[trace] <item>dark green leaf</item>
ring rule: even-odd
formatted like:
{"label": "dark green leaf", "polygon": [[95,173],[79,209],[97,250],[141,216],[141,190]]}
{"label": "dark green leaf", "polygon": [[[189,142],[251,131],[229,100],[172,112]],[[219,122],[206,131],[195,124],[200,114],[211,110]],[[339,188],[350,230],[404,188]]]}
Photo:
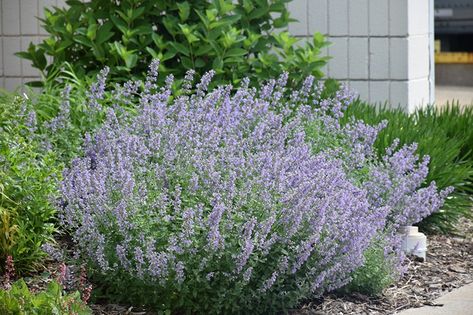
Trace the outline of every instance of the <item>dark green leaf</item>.
{"label": "dark green leaf", "polygon": [[211,50],[212,52],[212,46],[210,45],[202,45],[195,51],[195,55],[198,56],[202,56],[207,55]]}
{"label": "dark green leaf", "polygon": [[182,22],[186,21],[188,19],[190,12],[190,6],[188,2],[183,2],[177,4],[179,11],[179,15]]}
{"label": "dark green leaf", "polygon": [[170,45],[176,49],[179,52],[185,55],[185,56],[189,56],[190,54],[190,52],[188,48],[184,45],[178,42],[170,42]]}
{"label": "dark green leaf", "polygon": [[120,30],[122,34],[126,34],[128,30],[127,24],[123,20],[118,17],[114,16],[116,15],[111,15],[110,18],[114,25]]}
{"label": "dark green leaf", "polygon": [[194,67],[194,66],[190,58],[186,57],[181,57],[181,61],[183,65],[185,68],[186,69],[193,69]]}
{"label": "dark green leaf", "polygon": [[225,54],[225,57],[237,57],[246,55],[248,52],[247,50],[240,48],[231,48],[233,49],[229,49]]}
{"label": "dark green leaf", "polygon": [[97,31],[96,39],[96,43],[98,44],[102,44],[109,40],[109,39],[113,37],[114,33],[111,30],[113,26],[114,25],[110,22],[108,22],[103,25],[100,26]]}
{"label": "dark green leaf", "polygon": [[223,66],[223,62],[222,58],[218,57],[216,57],[213,62],[212,67],[214,69],[221,69]]}

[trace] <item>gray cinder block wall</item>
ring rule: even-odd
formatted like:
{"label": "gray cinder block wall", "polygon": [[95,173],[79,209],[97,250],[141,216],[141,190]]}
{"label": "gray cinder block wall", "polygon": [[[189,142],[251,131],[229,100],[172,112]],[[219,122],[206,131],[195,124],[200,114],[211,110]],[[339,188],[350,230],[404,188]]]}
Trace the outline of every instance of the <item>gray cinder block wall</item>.
{"label": "gray cinder block wall", "polygon": [[[400,105],[411,111],[417,106],[433,103],[434,83],[433,42],[433,0],[294,0],[288,4],[292,16],[300,21],[289,26],[289,31],[302,39],[309,38],[317,31],[327,35],[332,44],[323,52],[333,57],[324,71],[327,75],[345,82],[358,91],[363,99],[372,103],[389,101],[393,106]],[[0,0],[0,87],[11,90],[28,81],[37,79],[39,73],[26,61],[14,56],[14,52],[26,49],[30,42],[39,42],[47,34],[41,28],[36,16],[42,17],[44,7],[64,6],[64,0]]]}
{"label": "gray cinder block wall", "polygon": [[30,42],[37,43],[48,34],[40,27],[40,23],[36,17],[43,17],[43,7],[64,6],[64,0],[0,0],[0,87],[12,91],[20,85],[32,80],[36,80],[39,76],[38,71],[30,66],[32,65],[27,61],[14,56],[15,52],[26,50]]}
{"label": "gray cinder block wall", "polygon": [[289,5],[292,15],[300,21],[290,26],[290,31],[300,37],[310,37],[316,30],[327,35],[332,45],[324,52],[333,57],[325,70],[328,76],[344,81],[359,92],[362,98],[372,103],[383,103],[387,101],[393,106],[401,105],[411,112],[415,107],[434,102],[434,64],[433,43],[434,39],[433,18],[433,0],[293,0]]}

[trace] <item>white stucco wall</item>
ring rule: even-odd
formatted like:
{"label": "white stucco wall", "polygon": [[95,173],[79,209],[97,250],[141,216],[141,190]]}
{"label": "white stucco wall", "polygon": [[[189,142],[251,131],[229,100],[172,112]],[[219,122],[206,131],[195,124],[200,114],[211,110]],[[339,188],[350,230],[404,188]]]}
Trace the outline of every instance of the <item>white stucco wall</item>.
{"label": "white stucco wall", "polygon": [[[434,89],[433,74],[433,0],[293,0],[289,5],[292,16],[300,21],[291,25],[289,29],[293,34],[304,39],[310,37],[317,31],[327,35],[332,44],[323,52],[333,57],[324,71],[328,76],[347,82],[360,93],[362,98],[372,103],[389,101],[393,106],[401,105],[411,110],[416,106],[433,102]],[[38,42],[46,34],[35,17],[43,14],[42,7],[63,6],[65,0],[0,0],[0,87],[12,90],[19,85],[35,78],[38,74],[27,61],[14,56],[14,52],[25,50],[30,42]]]}

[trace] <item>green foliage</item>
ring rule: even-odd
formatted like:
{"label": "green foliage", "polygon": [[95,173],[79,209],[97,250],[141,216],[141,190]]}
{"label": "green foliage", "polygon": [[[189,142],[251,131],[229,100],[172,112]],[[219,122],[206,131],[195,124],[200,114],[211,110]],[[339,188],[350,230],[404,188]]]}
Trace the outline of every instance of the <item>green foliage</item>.
{"label": "green foliage", "polygon": [[374,239],[364,254],[365,263],[352,274],[352,281],[342,290],[346,292],[355,292],[373,296],[382,293],[383,290],[393,283],[395,279],[397,279],[396,269],[392,257],[386,256],[385,251],[386,243],[379,237]]}
{"label": "green foliage", "polygon": [[64,294],[60,284],[54,281],[48,284],[47,289],[37,294],[32,293],[28,288],[26,284],[22,279],[13,284],[9,290],[0,290],[0,313],[6,315],[30,315],[71,314],[81,315],[92,314],[92,312],[85,303],[81,301],[79,292],[75,292],[70,294]]}
{"label": "green foliage", "polygon": [[[21,57],[30,60],[33,66],[41,71],[46,79],[54,79],[65,61],[69,62],[80,76],[95,74],[106,66],[110,67],[113,80],[122,81],[142,77],[152,59],[161,60],[160,74],[162,80],[168,73],[183,78],[187,70],[194,69],[201,74],[212,69],[217,72],[214,83],[236,83],[249,74],[250,79],[266,79],[277,76],[282,70],[298,74],[297,78],[304,78],[310,74],[322,77],[321,67],[325,65],[327,58],[319,56],[320,49],[328,44],[321,34],[315,34],[311,42],[299,46],[298,39],[283,31],[275,32],[285,28],[291,20],[286,5],[291,0],[212,0],[172,1],[137,0],[109,1],[95,0],[89,1],[67,0],[68,8],[45,9],[45,18],[41,20],[50,36],[37,45],[31,43],[26,51],[16,53]],[[48,65],[47,56],[52,56],[52,63]]]}
{"label": "green foliage", "polygon": [[420,224],[424,230],[444,232],[454,232],[455,224],[461,217],[472,217],[471,205],[471,194],[473,190],[473,128],[473,108],[462,109],[457,105],[452,105],[439,109],[431,107],[417,111],[410,116],[400,109],[391,109],[387,107],[377,108],[358,101],[348,108],[344,121],[349,121],[350,117],[355,117],[364,121],[369,124],[376,124],[384,120],[388,120],[388,126],[379,135],[375,144],[380,155],[384,153],[386,147],[390,146],[394,139],[399,138],[401,144],[418,143],[418,151],[420,155],[429,155],[431,159],[429,166],[430,171],[426,182],[435,181],[440,189],[450,186],[454,186],[455,190],[447,199],[442,209],[438,212],[423,220]]}
{"label": "green foliage", "polygon": [[[93,131],[96,127],[100,125],[105,116],[103,108],[99,108],[92,110],[88,101],[88,92],[92,83],[90,79],[79,78],[70,65],[66,63],[56,77],[62,84],[57,86],[54,82],[47,81],[41,93],[30,92],[27,102],[28,106],[35,111],[37,121],[36,126],[35,135],[48,143],[57,156],[58,163],[68,165],[73,158],[77,156],[85,134]],[[106,93],[104,97],[108,100],[102,104],[111,104],[112,100],[110,93]],[[50,126],[56,121],[56,129]]]}
{"label": "green foliage", "polygon": [[[42,244],[52,241],[52,236],[56,229],[56,208],[54,204],[58,191],[57,184],[64,166],[69,164],[73,158],[77,156],[85,134],[94,130],[104,118],[104,110],[100,108],[92,110],[87,95],[90,86],[89,82],[79,79],[70,67],[61,71],[57,77],[65,85],[69,86],[67,93],[60,87],[48,81],[40,94],[30,91],[24,96],[0,94],[0,261],[4,262],[8,254],[13,257],[17,271],[21,274],[35,269],[39,265],[44,254],[41,250]],[[102,104],[111,103],[111,94],[106,94],[107,101]]]}
{"label": "green foliage", "polygon": [[25,114],[21,113],[23,105],[20,98],[2,97],[0,117],[1,124],[0,132],[0,261],[4,262],[8,254],[13,256],[17,270],[21,272],[34,269],[42,256],[41,245],[51,240],[54,230],[55,210],[51,200],[56,193],[57,181],[60,174],[55,154],[42,148],[43,143],[37,141],[27,125]]}

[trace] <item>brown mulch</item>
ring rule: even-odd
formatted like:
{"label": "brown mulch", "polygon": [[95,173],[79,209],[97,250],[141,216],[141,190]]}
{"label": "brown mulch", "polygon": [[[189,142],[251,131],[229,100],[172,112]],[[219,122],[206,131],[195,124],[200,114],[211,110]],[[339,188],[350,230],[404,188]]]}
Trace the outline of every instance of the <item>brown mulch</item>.
{"label": "brown mulch", "polygon": [[324,296],[318,301],[305,305],[295,313],[299,315],[339,315],[352,314],[356,315],[369,314],[393,314],[404,309],[421,307],[426,305],[435,306],[443,306],[435,304],[434,300],[454,289],[473,282],[473,226],[469,223],[462,223],[463,237],[450,237],[438,235],[428,236],[428,250],[426,262],[421,262],[413,258],[407,260],[407,271],[397,283],[388,288],[379,297],[371,297],[360,294],[356,294],[339,296],[332,294]]}

